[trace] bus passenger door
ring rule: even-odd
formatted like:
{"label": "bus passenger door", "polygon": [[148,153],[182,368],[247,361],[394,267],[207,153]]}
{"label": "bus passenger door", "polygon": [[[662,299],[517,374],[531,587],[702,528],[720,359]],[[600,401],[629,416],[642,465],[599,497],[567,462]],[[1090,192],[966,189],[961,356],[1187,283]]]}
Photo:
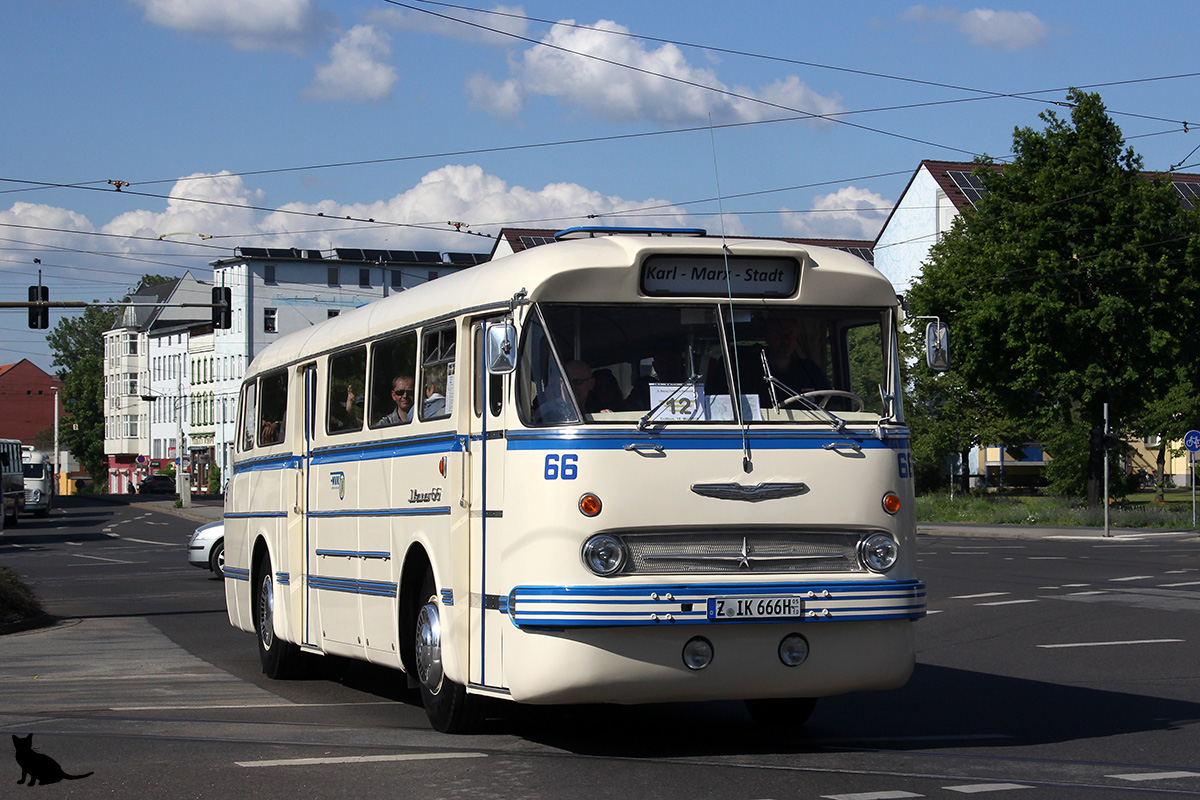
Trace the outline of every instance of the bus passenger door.
{"label": "bus passenger door", "polygon": [[488,375],[485,358],[484,338],[486,325],[501,318],[474,321],[471,330],[471,407],[468,426],[469,476],[467,493],[469,513],[470,567],[470,682],[477,685],[500,688],[506,685],[502,670],[502,632],[509,623],[501,606],[507,590],[499,584],[501,543],[504,529],[504,507],[505,423],[507,412],[504,392],[509,376]]}
{"label": "bus passenger door", "polygon": [[313,559],[309,547],[309,526],[308,515],[312,493],[312,473],[311,462],[316,421],[317,385],[316,365],[310,364],[305,366],[303,374],[304,386],[304,423],[298,492],[295,509],[300,519],[299,535],[293,538],[294,549],[300,550],[300,554],[294,563],[303,564],[303,574],[296,576],[301,599],[302,617],[301,644],[313,647],[316,638],[311,629],[313,617],[311,610],[311,590],[308,579]]}

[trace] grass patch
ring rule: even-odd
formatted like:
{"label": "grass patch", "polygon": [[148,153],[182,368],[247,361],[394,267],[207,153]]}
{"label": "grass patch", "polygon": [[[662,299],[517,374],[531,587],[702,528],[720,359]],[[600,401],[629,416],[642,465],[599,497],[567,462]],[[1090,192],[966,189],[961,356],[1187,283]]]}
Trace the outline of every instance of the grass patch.
{"label": "grass patch", "polygon": [[[916,515],[919,522],[945,522],[1086,527],[1104,527],[1103,507],[1089,510],[1084,501],[1072,498],[1037,496],[955,495],[952,500],[948,492],[921,496],[916,499]],[[1110,508],[1109,523],[1111,527],[1150,528],[1190,528],[1192,524],[1190,493],[1185,504],[1180,497],[1177,502],[1156,504],[1131,496],[1129,505],[1117,504]]]}
{"label": "grass patch", "polygon": [[22,582],[16,572],[6,567],[0,567],[0,624],[18,623],[41,615],[43,610],[39,601],[29,587]]}

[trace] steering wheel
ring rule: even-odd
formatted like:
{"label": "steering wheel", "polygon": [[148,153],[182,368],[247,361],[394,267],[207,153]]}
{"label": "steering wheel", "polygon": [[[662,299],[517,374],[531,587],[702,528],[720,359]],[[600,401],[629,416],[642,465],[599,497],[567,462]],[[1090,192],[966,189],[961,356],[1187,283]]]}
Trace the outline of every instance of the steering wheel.
{"label": "steering wheel", "polygon": [[822,389],[804,392],[799,395],[789,396],[779,404],[781,408],[798,405],[801,397],[816,403],[822,409],[826,408],[829,400],[836,397],[850,400],[857,406],[852,411],[859,412],[865,411],[865,402],[860,396],[848,391],[829,389]]}

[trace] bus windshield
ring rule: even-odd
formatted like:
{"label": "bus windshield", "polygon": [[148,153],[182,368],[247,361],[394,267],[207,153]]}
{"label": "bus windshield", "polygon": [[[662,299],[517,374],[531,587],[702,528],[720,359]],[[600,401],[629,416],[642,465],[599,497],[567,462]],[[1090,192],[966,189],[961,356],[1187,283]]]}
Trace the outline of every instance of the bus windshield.
{"label": "bus windshield", "polygon": [[591,305],[542,303],[533,307],[523,332],[517,376],[518,400],[523,418],[530,425],[648,422],[818,424],[836,417],[857,421],[877,420],[889,412],[882,398],[895,392],[888,386],[891,310],[768,306],[725,306],[718,304]]}

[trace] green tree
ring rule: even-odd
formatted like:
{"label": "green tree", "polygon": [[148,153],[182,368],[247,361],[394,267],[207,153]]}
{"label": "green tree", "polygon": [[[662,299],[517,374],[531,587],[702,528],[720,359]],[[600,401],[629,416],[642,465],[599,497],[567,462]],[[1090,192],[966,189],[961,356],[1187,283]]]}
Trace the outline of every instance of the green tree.
{"label": "green tree", "polygon": [[60,430],[60,443],[72,453],[97,486],[105,483],[103,333],[114,325],[118,313],[111,307],[94,305],[87,308],[77,317],[63,317],[46,338],[54,355],[53,367],[62,367],[58,374],[64,383],[61,397],[64,413]]}
{"label": "green tree", "polygon": [[1140,157],[1127,147],[1097,94],[1069,92],[1070,121],[1048,110],[1041,115],[1045,129],[1018,128],[1013,135],[1013,161],[1001,169],[982,158],[975,172],[987,190],[975,209],[964,212],[937,245],[909,297],[914,314],[938,316],[953,325],[955,372],[992,431],[1006,430],[1046,442],[1055,461],[1048,471],[1052,490],[1077,489],[1086,475],[1089,501],[1096,502],[1103,455],[1089,447],[1091,428],[1102,424],[1104,402],[1120,434],[1177,436],[1200,420],[1200,405],[1188,374],[1200,359],[1200,338],[1184,335],[1200,307],[1200,277],[1196,270],[1200,213],[1184,211],[1169,181],[1144,177]]}

